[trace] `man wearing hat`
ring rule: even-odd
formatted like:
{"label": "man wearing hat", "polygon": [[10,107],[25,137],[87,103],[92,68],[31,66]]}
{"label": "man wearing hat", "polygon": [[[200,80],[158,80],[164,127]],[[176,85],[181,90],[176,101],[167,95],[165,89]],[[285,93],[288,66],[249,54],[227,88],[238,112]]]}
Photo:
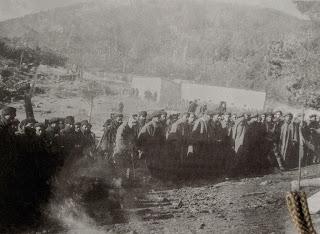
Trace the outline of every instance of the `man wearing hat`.
{"label": "man wearing hat", "polygon": [[234,123],[231,118],[231,116],[232,116],[230,112],[226,112],[223,116],[223,119],[221,121],[221,126],[224,131],[224,136],[228,139],[225,139],[228,143],[229,141],[228,146],[231,142],[232,134],[232,129],[234,125]]}
{"label": "man wearing hat", "polygon": [[233,147],[236,154],[240,151],[243,145],[244,139],[244,137],[248,129],[249,124],[248,123],[250,118],[250,114],[246,113],[242,113],[244,114],[241,114],[235,123],[232,133],[233,133],[233,137],[234,145]]}
{"label": "man wearing hat", "polygon": [[281,110],[277,110],[273,112],[273,125],[274,145],[273,149],[275,156],[276,156],[279,167],[282,170],[284,170],[283,162],[281,156],[279,145],[280,145],[280,140],[281,128],[284,122],[283,119],[283,114]]}
{"label": "man wearing hat", "polygon": [[235,155],[235,158],[234,163],[230,169],[232,173],[236,173],[236,169],[240,169],[241,171],[241,167],[245,167],[247,165],[243,165],[245,162],[246,157],[244,147],[244,140],[249,126],[248,122],[250,118],[250,114],[246,113],[242,113],[237,116],[237,119],[232,130],[232,147],[233,155]]}
{"label": "man wearing hat", "polygon": [[107,119],[103,126],[103,134],[98,146],[106,155],[107,157],[111,157],[112,155],[112,147],[113,147],[111,139],[111,127],[113,126],[115,119],[115,113],[111,113],[109,119]]}
{"label": "man wearing hat", "polygon": [[103,126],[105,132],[109,127],[110,129],[110,127],[112,124],[115,118],[115,113],[110,113],[110,118],[106,120],[106,121]]}
{"label": "man wearing hat", "polygon": [[191,113],[195,113],[198,106],[197,100],[193,100],[195,101],[190,101],[189,104],[188,111],[187,112]]}
{"label": "man wearing hat", "polygon": [[222,143],[224,146],[224,150],[225,156],[224,160],[225,162],[224,166],[228,169],[231,165],[232,161],[232,147],[233,143],[232,136],[232,131],[234,124],[233,120],[231,119],[232,115],[230,112],[226,112],[223,117],[222,122],[221,120],[222,134]]}
{"label": "man wearing hat", "polygon": [[[1,211],[6,211],[7,209],[12,210],[14,199],[16,194],[16,189],[13,189],[13,185],[15,185],[16,179],[16,173],[15,169],[17,165],[16,162],[17,156],[16,137],[13,133],[12,128],[12,124],[14,119],[16,115],[16,109],[12,107],[6,107],[1,110],[0,123],[0,171],[1,169],[0,178],[0,189],[1,187],[0,200],[1,200],[0,207]],[[5,219],[9,217],[1,217]]]}
{"label": "man wearing hat", "polygon": [[45,131],[45,136],[47,144],[51,153],[55,154],[59,153],[60,149],[59,142],[60,130],[58,125],[59,123],[59,118],[52,118],[48,120],[48,126]]}
{"label": "man wearing hat", "polygon": [[147,112],[145,111],[140,111],[138,115],[138,130],[139,132],[146,123],[147,116]]}
{"label": "man wearing hat", "polygon": [[75,129],[75,120],[73,116],[67,116],[64,120],[65,127],[60,132],[61,135],[63,136],[69,134],[73,134]]}
{"label": "man wearing hat", "polygon": [[194,168],[191,170],[197,174],[198,173],[202,173],[202,166],[203,166],[205,162],[204,157],[207,153],[208,151],[208,147],[207,147],[209,140],[209,133],[208,124],[209,120],[213,117],[214,113],[215,112],[209,111],[207,111],[204,115],[197,119],[194,123],[193,128],[190,134],[188,147],[187,156],[192,157],[192,159],[195,155],[197,159],[194,164]]}
{"label": "man wearing hat", "polygon": [[34,126],[36,135],[41,138],[43,138],[45,135],[45,125],[42,123],[36,123]]}
{"label": "man wearing hat", "polygon": [[179,118],[179,113],[171,113],[168,118],[167,117],[166,123],[164,127],[165,131],[165,138],[167,138],[172,126]]}
{"label": "man wearing hat", "polygon": [[244,145],[247,156],[247,163],[248,173],[252,174],[253,173],[258,172],[258,174],[262,170],[267,169],[269,163],[267,159],[267,156],[266,151],[264,147],[265,145],[265,141],[266,129],[264,123],[260,122],[259,119],[260,115],[257,113],[253,115],[252,114],[251,118],[244,141]]}
{"label": "man wearing hat", "polygon": [[108,158],[112,157],[115,144],[116,137],[117,131],[119,127],[123,122],[123,114],[119,113],[118,114],[114,113],[113,112],[113,117],[108,120],[107,121],[104,125],[104,133],[101,142],[101,150],[105,153],[107,158]]}
{"label": "man wearing hat", "polygon": [[207,162],[211,162],[210,168],[209,166],[210,171],[218,171],[218,170],[223,168],[224,167],[225,159],[225,145],[226,135],[224,134],[227,134],[225,130],[222,126],[223,116],[221,113],[217,112],[211,112],[207,113],[209,114],[210,118],[208,122],[208,144],[209,142],[207,149],[208,152],[205,154],[207,158]]}
{"label": "man wearing hat", "polygon": [[291,113],[286,113],[284,116],[284,121],[281,127],[280,135],[279,140],[279,148],[281,159],[284,163],[287,168],[291,168],[295,166],[297,164],[298,160],[297,158],[298,154],[298,134],[299,136],[298,128],[294,125],[293,120],[293,114]]}
{"label": "man wearing hat", "polygon": [[207,109],[207,104],[204,104],[200,107],[199,114],[202,115],[206,113],[208,108]]}
{"label": "man wearing hat", "polygon": [[259,117],[259,122],[263,124],[265,123],[266,117],[266,113],[261,113]]}
{"label": "man wearing hat", "polygon": [[165,110],[160,110],[161,115],[160,116],[160,122],[164,128],[166,125],[168,114]]}
{"label": "man wearing hat", "polygon": [[75,133],[77,134],[81,132],[81,122],[76,122],[74,126],[75,126]]}
{"label": "man wearing hat", "polygon": [[14,135],[18,133],[20,122],[18,119],[14,119],[12,122],[11,127],[11,134]]}
{"label": "man wearing hat", "polygon": [[159,126],[161,131],[162,139],[161,144],[164,144],[165,142],[166,136],[171,124],[171,122],[169,118],[168,117],[168,113],[163,109],[159,111],[160,113]]}
{"label": "man wearing hat", "polygon": [[273,113],[269,112],[265,114],[266,118],[265,119],[265,131],[264,144],[263,149],[265,150],[265,154],[268,160],[270,166],[273,166],[278,165],[278,166],[281,170],[285,170],[284,169],[281,158],[279,157],[278,148],[277,144],[278,146],[277,138],[275,132],[275,123],[273,122],[274,116],[273,118]]}
{"label": "man wearing hat", "polygon": [[92,150],[94,149],[95,145],[95,134],[89,129],[91,129],[90,124],[88,121],[89,120],[84,120],[82,121],[81,122],[81,135],[80,146],[82,150],[82,154],[83,153],[88,156],[89,154],[91,157]]}
{"label": "man wearing hat", "polygon": [[134,157],[137,151],[137,137],[138,137],[136,128],[138,127],[137,115],[135,113],[129,117],[129,120],[121,124],[117,131],[113,157],[117,169],[122,180],[123,178],[130,179],[134,174]]}
{"label": "man wearing hat", "polygon": [[281,121],[283,116],[283,114],[281,110],[276,110],[276,112],[275,110],[273,114],[274,116],[273,122],[274,120],[274,122]]}
{"label": "man wearing hat", "polygon": [[65,127],[60,132],[60,144],[63,150],[63,153],[65,157],[69,156],[72,151],[77,143],[76,141],[75,126],[75,120],[73,116],[67,116],[64,120]]}
{"label": "man wearing hat", "polygon": [[189,115],[187,122],[187,131],[186,135],[189,143],[190,139],[191,133],[195,122],[197,118],[195,114],[196,113],[189,113],[188,111]]}
{"label": "man wearing hat", "polygon": [[49,121],[49,125],[46,130],[46,134],[49,138],[53,139],[58,136],[59,136],[59,118],[51,118]]}
{"label": "man wearing hat", "polygon": [[233,126],[234,125],[236,121],[238,118],[238,117],[237,113],[233,113],[231,116],[231,121],[233,122]]}
{"label": "man wearing hat", "polygon": [[139,153],[140,157],[144,155],[147,165],[151,173],[156,173],[160,168],[161,162],[161,145],[163,141],[163,133],[161,127],[160,119],[163,113],[160,111],[154,111],[150,116],[151,121],[144,126],[141,130],[138,136],[138,145]]}
{"label": "man wearing hat", "polygon": [[58,124],[59,132],[60,134],[60,131],[64,129],[65,125],[65,119],[63,118],[57,118],[59,119]]}
{"label": "man wearing hat", "polygon": [[181,114],[181,117],[177,121],[172,124],[167,136],[167,144],[169,144],[168,148],[170,160],[171,160],[175,161],[173,163],[175,167],[175,168],[182,167],[183,163],[187,153],[188,133],[188,118],[190,114],[186,112],[186,113]]}
{"label": "man wearing hat", "polygon": [[11,131],[10,130],[11,125],[16,116],[16,109],[12,107],[6,107],[1,110],[0,124],[0,138],[3,138],[9,135]]}
{"label": "man wearing hat", "polygon": [[31,118],[27,118],[29,119],[25,119],[20,122],[19,126],[20,130],[20,134],[22,135],[26,135],[26,136],[30,135],[35,136],[35,131],[34,126],[36,122],[35,119]]}
{"label": "man wearing hat", "polygon": [[307,147],[308,149],[307,153],[308,163],[319,163],[320,161],[320,138],[318,133],[317,132],[317,131],[320,127],[319,123],[317,120],[317,115],[315,114],[311,114],[309,117],[309,122],[307,126],[305,140],[307,141],[306,144],[307,146],[311,146],[312,147]]}
{"label": "man wearing hat", "polygon": [[118,106],[118,112],[122,114],[124,109],[124,105],[123,102],[120,102]]}

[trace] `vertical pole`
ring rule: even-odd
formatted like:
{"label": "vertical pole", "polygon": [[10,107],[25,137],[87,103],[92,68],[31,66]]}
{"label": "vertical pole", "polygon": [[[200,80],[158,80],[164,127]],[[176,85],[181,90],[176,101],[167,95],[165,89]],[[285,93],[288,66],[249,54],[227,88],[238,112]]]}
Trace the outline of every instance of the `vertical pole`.
{"label": "vertical pole", "polygon": [[302,170],[302,161],[304,154],[304,141],[302,133],[302,129],[304,122],[304,106],[302,112],[302,117],[299,128],[299,156],[298,169],[299,173],[298,178],[298,191],[300,191],[301,176]]}
{"label": "vertical pole", "polygon": [[24,53],[24,51],[22,51],[20,59],[19,68],[21,71],[22,64]]}
{"label": "vertical pole", "polygon": [[93,103],[93,97],[91,97],[90,108],[89,121],[90,124],[91,122],[92,117]]}
{"label": "vertical pole", "polygon": [[28,119],[29,118],[34,118],[33,107],[32,108],[31,95],[29,93],[25,93],[24,97],[25,107],[26,118]]}

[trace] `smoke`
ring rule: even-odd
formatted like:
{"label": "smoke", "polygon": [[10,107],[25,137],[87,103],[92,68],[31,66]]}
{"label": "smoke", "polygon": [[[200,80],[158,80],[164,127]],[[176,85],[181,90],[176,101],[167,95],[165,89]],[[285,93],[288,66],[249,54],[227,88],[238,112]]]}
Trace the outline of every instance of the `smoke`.
{"label": "smoke", "polygon": [[[66,233],[93,234],[98,234],[107,233],[99,225],[96,220],[99,222],[104,221],[104,224],[111,224],[113,221],[108,211],[111,207],[112,200],[110,199],[109,192],[111,188],[112,181],[110,180],[111,176],[111,172],[109,163],[102,159],[98,159],[73,157],[67,159],[63,167],[56,178],[53,187],[53,196],[48,207],[47,212],[50,218],[58,222]],[[95,212],[101,208],[107,208],[103,210],[103,216],[101,220],[97,219]],[[119,199],[119,195],[114,195],[113,203],[117,204]]]}
{"label": "smoke", "polygon": [[105,232],[98,227],[94,220],[90,218],[80,206],[72,199],[66,199],[59,204],[57,203],[51,205],[50,210],[51,214],[53,214],[56,219],[60,222],[67,231],[67,233],[74,234],[72,233],[83,234],[104,234]]}

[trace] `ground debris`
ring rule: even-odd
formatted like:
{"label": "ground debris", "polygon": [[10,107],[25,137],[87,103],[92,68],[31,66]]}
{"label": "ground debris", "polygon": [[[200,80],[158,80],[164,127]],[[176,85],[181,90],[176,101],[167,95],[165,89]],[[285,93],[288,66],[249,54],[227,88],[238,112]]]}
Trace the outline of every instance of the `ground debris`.
{"label": "ground debris", "polygon": [[241,197],[242,197],[257,196],[266,194],[266,192],[252,192],[254,193],[249,193],[241,195]]}
{"label": "ground debris", "polygon": [[183,204],[182,200],[179,200],[179,202],[174,204],[173,204],[175,209],[179,209],[182,208],[184,204]]}
{"label": "ground debris", "polygon": [[261,181],[260,186],[264,186],[272,184],[272,181],[268,180],[262,182]]}

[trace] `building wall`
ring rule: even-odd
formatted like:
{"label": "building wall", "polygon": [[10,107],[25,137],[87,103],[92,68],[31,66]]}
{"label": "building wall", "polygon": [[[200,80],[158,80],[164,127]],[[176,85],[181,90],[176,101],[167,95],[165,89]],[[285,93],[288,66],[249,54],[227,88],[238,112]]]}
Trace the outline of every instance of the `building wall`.
{"label": "building wall", "polygon": [[164,80],[163,78],[161,85],[160,99],[159,102],[164,105],[168,105],[166,104],[172,105],[177,104],[175,103],[180,102],[181,98],[181,85],[173,82],[172,81]]}
{"label": "building wall", "polygon": [[139,91],[139,97],[143,99],[145,98],[145,91],[150,91],[154,94],[156,91],[157,95],[157,99],[158,103],[160,101],[161,83],[161,78],[157,78],[143,77],[138,76],[132,78],[132,88],[138,89]]}
{"label": "building wall", "polygon": [[153,94],[157,92],[157,102],[165,106],[168,104],[174,104],[180,101],[181,99],[181,85],[171,81],[165,79],[159,78],[136,76],[132,78],[132,88],[138,89],[139,91],[139,97],[143,99],[145,98],[144,94],[147,90],[152,92]]}
{"label": "building wall", "polygon": [[250,110],[250,109],[255,110],[261,110],[264,108],[266,93],[246,90],[240,89],[229,88],[203,85],[182,83],[181,86],[181,98],[188,101],[198,99],[201,101],[213,103],[218,104],[222,101],[227,101],[227,107],[231,107]]}

